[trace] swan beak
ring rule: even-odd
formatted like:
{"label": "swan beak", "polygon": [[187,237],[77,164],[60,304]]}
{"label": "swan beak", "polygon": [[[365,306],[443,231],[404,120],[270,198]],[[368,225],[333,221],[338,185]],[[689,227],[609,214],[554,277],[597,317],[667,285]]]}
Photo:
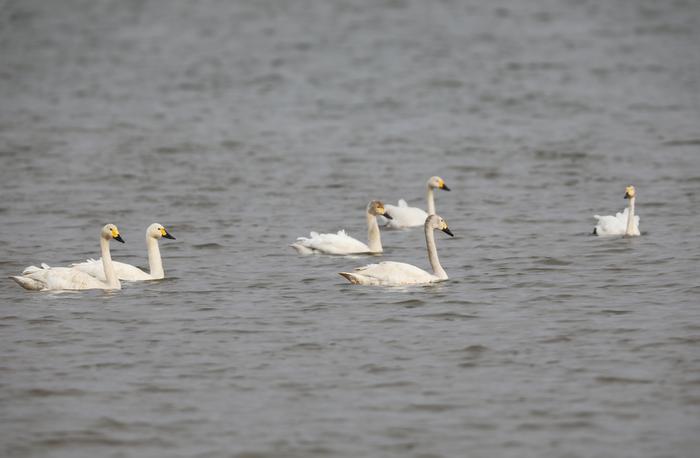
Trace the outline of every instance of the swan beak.
{"label": "swan beak", "polygon": [[169,233],[170,232],[164,231],[163,237],[169,239],[176,240],[176,238]]}
{"label": "swan beak", "polygon": [[388,214],[389,213],[386,213],[386,212],[382,214],[382,216],[390,220],[391,220],[394,218]]}
{"label": "swan beak", "polygon": [[626,192],[624,197],[625,199],[629,199],[630,197],[630,196],[628,192]]}
{"label": "swan beak", "polygon": [[442,229],[443,232],[453,237],[454,235],[448,227],[444,227],[446,228]]}
{"label": "swan beak", "polygon": [[115,240],[122,243],[125,243],[124,239],[122,238],[120,234],[117,234],[114,238],[113,236],[114,240]]}
{"label": "swan beak", "polygon": [[451,191],[449,187],[443,182],[443,184],[441,188],[442,190],[447,191]]}

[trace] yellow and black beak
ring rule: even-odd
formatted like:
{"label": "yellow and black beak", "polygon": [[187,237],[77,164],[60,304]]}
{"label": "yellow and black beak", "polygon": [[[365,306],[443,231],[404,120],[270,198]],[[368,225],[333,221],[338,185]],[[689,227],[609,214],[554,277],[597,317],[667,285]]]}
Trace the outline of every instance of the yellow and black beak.
{"label": "yellow and black beak", "polygon": [[441,188],[442,190],[447,191],[451,191],[449,187],[443,182]]}
{"label": "yellow and black beak", "polygon": [[382,215],[384,217],[390,220],[391,220],[394,218],[391,216],[385,211]]}
{"label": "yellow and black beak", "polygon": [[120,234],[115,235],[117,236],[113,236],[113,239],[119,242],[124,243],[125,243],[124,239],[122,238]]}
{"label": "yellow and black beak", "polygon": [[627,190],[624,196],[625,199],[628,199],[632,197],[628,191]]}
{"label": "yellow and black beak", "polygon": [[443,232],[453,237],[454,235],[448,227],[444,227],[446,228],[442,229]]}
{"label": "yellow and black beak", "polygon": [[161,232],[162,237],[165,238],[175,240],[175,237],[170,234],[165,228],[161,228],[160,232]]}
{"label": "yellow and black beak", "polygon": [[166,231],[165,230],[165,234],[162,236],[165,238],[175,240],[176,238]]}

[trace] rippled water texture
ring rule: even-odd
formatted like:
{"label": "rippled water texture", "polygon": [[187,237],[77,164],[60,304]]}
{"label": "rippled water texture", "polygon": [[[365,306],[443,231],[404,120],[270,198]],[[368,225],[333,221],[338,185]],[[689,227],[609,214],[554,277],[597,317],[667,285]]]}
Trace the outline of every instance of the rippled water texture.
{"label": "rippled water texture", "polygon": [[[144,229],[157,220],[178,238],[161,242],[167,280],[126,286],[121,292],[29,293],[7,279],[0,281],[0,455],[11,457],[250,457],[379,456],[414,457],[695,457],[700,449],[700,234],[700,3],[693,1],[312,1],[30,1],[3,2],[0,12],[0,270],[5,278],[41,261],[56,266],[98,255],[97,232],[106,221],[118,224],[127,244],[112,247],[114,258],[145,266]],[[377,260],[364,257],[299,257],[287,246],[298,236],[344,228],[362,240],[366,235],[364,208],[373,197],[425,206],[423,185],[430,175],[441,175],[453,191],[437,194],[437,208],[457,237],[437,233],[438,250],[451,281],[431,287],[371,288],[351,286],[336,273]],[[635,184],[643,237],[629,239],[592,237],[593,214],[613,214],[625,207],[624,187]],[[385,258],[428,267],[422,230],[384,232]]]}

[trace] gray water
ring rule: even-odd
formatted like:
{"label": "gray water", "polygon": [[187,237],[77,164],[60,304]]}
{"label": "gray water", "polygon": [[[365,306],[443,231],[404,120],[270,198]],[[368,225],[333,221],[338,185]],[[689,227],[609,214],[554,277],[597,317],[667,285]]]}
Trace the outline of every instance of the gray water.
{"label": "gray water", "polygon": [[[700,3],[693,1],[294,1],[37,1],[3,2],[0,12],[0,268],[3,278],[39,261],[59,266],[98,255],[98,231],[105,222],[117,223],[127,244],[112,244],[113,258],[145,266],[144,229],[156,220],[178,238],[161,242],[167,280],[125,285],[120,292],[31,293],[6,279],[0,282],[0,454],[4,456],[79,457],[364,457],[693,457],[700,447],[700,233]],[[429,287],[384,288],[352,286],[336,273],[385,258],[428,267],[422,230],[383,232],[384,257],[298,257],[287,245],[308,232],[345,230],[361,239],[365,237],[364,207],[373,198],[424,206],[424,184],[429,175],[441,175],[453,191],[437,193],[437,208],[456,236],[437,233],[438,250],[450,281]],[[593,214],[612,214],[625,208],[624,187],[635,184],[642,236],[633,239],[592,237]]]}

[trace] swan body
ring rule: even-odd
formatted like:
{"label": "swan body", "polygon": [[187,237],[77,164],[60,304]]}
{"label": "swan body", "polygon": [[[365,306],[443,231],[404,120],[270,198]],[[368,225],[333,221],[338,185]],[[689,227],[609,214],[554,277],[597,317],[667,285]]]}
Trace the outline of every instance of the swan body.
{"label": "swan body", "polygon": [[42,263],[41,268],[34,266],[29,266],[23,271],[21,276],[13,276],[12,279],[25,289],[38,291],[57,290],[80,290],[95,289],[116,290],[121,289],[121,285],[116,275],[110,254],[109,243],[111,239],[124,243],[116,226],[112,224],[106,224],[100,232],[100,242],[103,268],[106,275],[105,279],[101,280],[79,270],[69,267],[60,267],[54,268]]}
{"label": "swan body", "polygon": [[640,216],[635,215],[635,207],[636,191],[633,185],[626,188],[625,199],[629,199],[629,206],[622,211],[613,216],[609,215],[604,216],[594,215],[594,218],[598,221],[592,233],[599,236],[623,235],[628,236],[640,236],[639,225]]}
{"label": "swan body", "polygon": [[411,264],[389,261],[368,265],[355,269],[351,272],[340,272],[339,274],[354,284],[367,285],[392,286],[427,284],[448,280],[448,276],[440,264],[434,238],[434,230],[439,229],[453,237],[445,220],[437,215],[429,215],[424,223],[425,234],[429,260],[433,270],[432,274]]}
{"label": "swan body", "polygon": [[428,213],[421,208],[409,206],[405,199],[400,199],[397,205],[386,204],[387,210],[391,212],[392,216],[395,215],[394,219],[387,222],[386,227],[397,229],[419,226],[424,223],[428,215]]}
{"label": "swan body", "polygon": [[[125,281],[140,281],[155,280],[164,278],[164,271],[158,243],[161,238],[176,240],[161,224],[153,223],[146,230],[146,243],[148,251],[149,268],[149,272],[145,272],[137,267],[126,263],[118,262],[113,262],[115,272],[118,278]],[[90,259],[81,263],[72,264],[72,268],[84,272],[100,280],[105,280],[105,271],[101,260]]]}
{"label": "swan body", "polygon": [[390,261],[386,261],[379,263],[371,264],[354,269],[353,272],[342,272],[339,274],[354,284],[384,286],[394,286],[433,283],[447,279],[441,278],[424,270],[410,264],[406,263]]}
{"label": "swan body", "polygon": [[400,199],[397,206],[387,204],[386,209],[394,218],[386,223],[386,227],[397,229],[412,227],[423,226],[428,215],[435,214],[434,189],[441,189],[446,191],[450,191],[443,179],[437,176],[433,176],[427,182],[427,200],[428,210],[427,212],[417,207],[410,207],[404,199]]}
{"label": "swan body", "polygon": [[343,230],[336,233],[328,233],[320,234],[316,232],[311,232],[309,237],[299,237],[296,242],[290,245],[293,248],[300,254],[311,254],[316,253],[336,255],[361,254],[364,253],[379,253],[383,252],[380,235],[379,227],[376,219],[377,215],[382,215],[390,220],[392,217],[385,209],[384,204],[380,201],[375,200],[370,202],[367,207],[368,245],[350,236]]}

